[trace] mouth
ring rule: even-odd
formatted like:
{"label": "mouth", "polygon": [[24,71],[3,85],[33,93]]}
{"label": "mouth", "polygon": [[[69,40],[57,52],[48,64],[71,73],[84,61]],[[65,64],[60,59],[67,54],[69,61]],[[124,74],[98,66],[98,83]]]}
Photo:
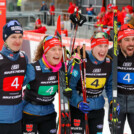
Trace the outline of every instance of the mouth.
{"label": "mouth", "polygon": [[105,57],[105,53],[98,53],[99,57],[104,58]]}
{"label": "mouth", "polygon": [[53,57],[54,60],[59,61],[60,59],[60,57]]}
{"label": "mouth", "polygon": [[129,52],[134,51],[134,47],[133,46],[129,46],[128,48],[127,46],[127,49]]}

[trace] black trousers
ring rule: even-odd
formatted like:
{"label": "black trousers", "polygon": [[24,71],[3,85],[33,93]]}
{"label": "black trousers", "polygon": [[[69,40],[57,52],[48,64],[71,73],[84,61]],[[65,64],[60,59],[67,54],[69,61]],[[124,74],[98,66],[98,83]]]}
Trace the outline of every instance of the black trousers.
{"label": "black trousers", "polygon": [[[92,134],[97,134],[97,132],[101,132],[103,131],[103,127],[104,113],[104,109],[99,109],[101,110],[93,110],[88,113],[88,121],[89,133]],[[71,114],[71,126],[72,134],[84,134],[85,128],[85,114],[78,109],[74,107],[70,106]]]}
{"label": "black trousers", "polygon": [[0,123],[0,134],[22,134],[22,121],[19,121],[19,122],[11,124]]}
{"label": "black trousers", "polygon": [[38,131],[38,134],[56,134],[56,113],[52,113],[52,114],[45,116],[37,116],[25,114],[23,114],[23,134],[37,134]]}

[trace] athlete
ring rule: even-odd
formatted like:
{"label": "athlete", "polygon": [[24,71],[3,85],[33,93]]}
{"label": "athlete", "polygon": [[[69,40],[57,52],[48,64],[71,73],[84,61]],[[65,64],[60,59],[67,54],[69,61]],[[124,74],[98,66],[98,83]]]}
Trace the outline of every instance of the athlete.
{"label": "athlete", "polygon": [[75,134],[75,133],[84,134],[85,124],[85,113],[89,114],[88,115],[88,121],[89,133],[91,134],[95,134],[98,132],[102,132],[103,128],[104,112],[104,106],[105,102],[104,98],[102,94],[104,87],[108,98],[108,100],[109,104],[112,99],[112,63],[111,59],[107,57],[107,54],[109,45],[109,41],[108,36],[106,33],[102,32],[97,32],[99,33],[94,34],[92,38],[91,39],[91,51],[86,51],[86,56],[87,60],[86,65],[86,92],[87,102],[83,102],[83,98],[81,82],[79,65],[75,64],[72,75],[70,79],[70,87],[72,90],[72,96],[70,101],[71,107],[71,117],[72,133]]}
{"label": "athlete", "polygon": [[117,66],[118,72],[118,87],[117,85],[118,91],[118,95],[117,100],[120,105],[120,115],[119,113],[117,132],[119,134],[123,134],[124,128],[124,126],[126,119],[127,118],[132,134],[134,134],[134,123],[133,125],[134,119],[134,102],[133,104],[134,98],[134,27],[130,24],[123,24],[118,32],[118,43],[120,50],[119,48],[118,63],[118,68]]}
{"label": "athlete", "polygon": [[28,81],[27,87],[25,92],[24,101],[23,122],[23,133],[26,134],[32,133],[37,134],[38,131],[38,134],[56,134],[56,113],[54,107],[53,101],[56,93],[58,89],[58,82],[59,72],[62,67],[62,46],[60,41],[57,37],[53,36],[46,36],[40,43],[37,49],[34,61],[36,61],[34,63],[30,64],[28,69],[29,73],[29,75],[26,79],[27,83]]}
{"label": "athlete", "polygon": [[22,123],[21,125],[23,107],[22,98],[22,87],[24,79],[25,74],[26,76],[26,71],[28,60],[27,56],[22,52],[20,50],[23,40],[23,30],[20,23],[16,20],[10,20],[3,28],[3,36],[4,44],[2,49],[0,52],[0,84],[0,111],[0,133],[3,134],[22,134]]}

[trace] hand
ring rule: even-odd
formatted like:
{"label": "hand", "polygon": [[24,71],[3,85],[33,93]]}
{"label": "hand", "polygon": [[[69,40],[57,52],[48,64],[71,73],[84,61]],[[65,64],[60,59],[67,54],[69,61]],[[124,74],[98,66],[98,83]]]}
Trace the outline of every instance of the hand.
{"label": "hand", "polygon": [[63,93],[65,97],[68,97],[66,98],[70,99],[72,95],[72,89],[71,88],[68,88],[64,89]]}
{"label": "hand", "polygon": [[[113,99],[110,103],[109,113],[110,117],[110,121],[119,119],[116,117],[119,115],[120,111],[120,106],[117,102],[115,107],[113,111]],[[114,115],[113,116],[113,114],[114,114]]]}
{"label": "hand", "polygon": [[87,113],[91,110],[89,106],[89,103],[84,102],[80,102],[78,105],[78,107],[83,113]]}

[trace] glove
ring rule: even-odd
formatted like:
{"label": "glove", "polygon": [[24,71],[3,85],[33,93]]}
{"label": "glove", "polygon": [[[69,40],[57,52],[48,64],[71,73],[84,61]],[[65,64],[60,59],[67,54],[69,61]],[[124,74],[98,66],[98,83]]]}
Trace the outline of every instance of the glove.
{"label": "glove", "polygon": [[82,24],[84,23],[87,21],[86,17],[79,13],[80,19],[78,21],[78,25],[80,26],[84,25]]}
{"label": "glove", "polygon": [[72,95],[72,89],[71,88],[68,88],[64,89],[63,93],[65,97],[68,97],[66,98],[70,99]]}
{"label": "glove", "polygon": [[89,103],[83,102],[83,101],[78,104],[78,108],[84,113],[87,113],[91,110],[89,106]]}
{"label": "glove", "polygon": [[[117,105],[114,109],[113,111],[113,99],[110,103],[109,113],[110,117],[110,121],[114,120],[115,118],[116,120],[118,115],[119,115],[120,111],[120,105],[117,103],[116,102]],[[117,116],[114,117],[113,114],[113,112],[115,116],[117,113]]]}
{"label": "glove", "polygon": [[75,24],[79,23],[78,22],[78,19],[75,11],[74,13],[70,15],[70,20]]}

